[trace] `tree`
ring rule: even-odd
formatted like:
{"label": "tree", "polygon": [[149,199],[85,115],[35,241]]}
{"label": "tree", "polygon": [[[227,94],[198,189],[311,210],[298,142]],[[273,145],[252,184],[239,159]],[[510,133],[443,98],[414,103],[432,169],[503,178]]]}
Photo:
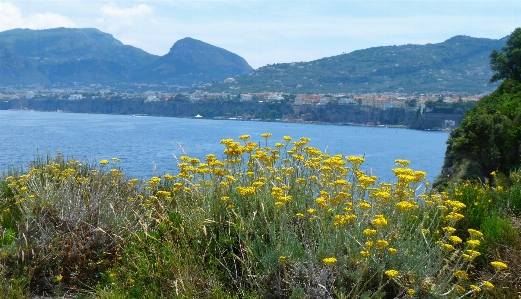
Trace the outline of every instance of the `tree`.
{"label": "tree", "polygon": [[521,82],[510,78],[501,83],[497,90],[480,100],[475,107],[467,112],[460,126],[451,133],[447,142],[448,146],[446,152],[442,173],[438,178],[434,185],[443,184],[448,179],[469,179],[474,180],[486,178],[493,180],[492,172],[507,175],[511,172],[521,167]]}
{"label": "tree", "polygon": [[489,81],[493,82],[503,80],[500,86],[491,94],[480,100],[475,107],[467,112],[460,126],[451,133],[447,142],[448,146],[442,171],[434,185],[445,183],[447,179],[477,179],[486,178],[493,180],[493,174],[500,173],[506,176],[512,171],[521,168],[521,28],[516,28],[509,37],[501,53],[494,49],[490,56],[491,69],[497,71]]}
{"label": "tree", "polygon": [[491,69],[496,72],[490,79],[490,83],[506,79],[512,78],[518,81],[521,81],[521,28],[516,28],[511,34],[508,39],[505,46],[502,49],[502,54],[495,49],[490,55],[490,61]]}

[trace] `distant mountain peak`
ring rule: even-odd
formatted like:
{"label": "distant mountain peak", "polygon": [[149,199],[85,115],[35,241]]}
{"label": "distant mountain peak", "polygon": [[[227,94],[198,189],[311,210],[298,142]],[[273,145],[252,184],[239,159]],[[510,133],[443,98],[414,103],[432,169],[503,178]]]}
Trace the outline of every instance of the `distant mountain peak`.
{"label": "distant mountain peak", "polygon": [[218,51],[239,57],[239,56],[229,51],[224,49],[196,39],[190,37],[186,37],[179,40],[174,43],[167,55],[173,54],[174,55],[191,54],[195,54],[195,53],[199,54],[206,51]]}
{"label": "distant mountain peak", "polygon": [[169,81],[173,78],[180,79],[179,75],[194,74],[199,74],[200,81],[211,81],[215,80],[220,81],[228,77],[246,74],[254,70],[243,58],[236,54],[224,49],[196,39],[190,37],[186,37],[175,42],[168,53],[153,63],[151,78],[158,76],[163,80]]}

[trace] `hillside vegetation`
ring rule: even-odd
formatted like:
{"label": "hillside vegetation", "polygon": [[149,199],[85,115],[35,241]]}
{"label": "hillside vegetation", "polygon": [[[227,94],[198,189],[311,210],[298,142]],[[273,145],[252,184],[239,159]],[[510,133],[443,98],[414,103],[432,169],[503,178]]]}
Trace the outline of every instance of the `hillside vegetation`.
{"label": "hillside vegetation", "polygon": [[491,52],[491,68],[496,71],[491,81],[504,80],[495,92],[480,100],[475,107],[467,112],[460,126],[450,134],[442,174],[439,178],[439,183],[452,179],[473,179],[492,180],[496,175],[508,176],[510,172],[518,169],[521,165],[521,28],[517,28],[511,35],[501,53],[497,51]]}
{"label": "hillside vegetation", "polygon": [[[433,192],[424,181],[426,173],[408,168],[409,161],[397,159],[395,183],[379,183],[377,177],[359,170],[364,157],[325,154],[311,146],[307,137],[293,141],[288,135],[278,142],[270,140],[271,134],[265,133],[262,141],[251,141],[248,135],[220,141],[225,146],[221,159],[210,153],[204,161],[186,156],[179,157],[177,175],[166,174],[143,181],[125,178],[116,158],[95,163],[66,159],[60,154],[33,162],[28,171],[14,171],[1,179],[0,210],[1,235],[0,256],[0,283],[4,298],[28,298],[33,294],[71,295],[79,293],[88,298],[444,298],[512,297],[520,288],[515,274],[520,268],[514,254],[498,254],[498,248],[519,248],[519,235],[502,216],[521,207],[520,196],[514,204],[511,200],[519,191],[519,173],[512,177],[518,183],[515,188],[490,189],[479,185],[456,185],[446,193]],[[478,214],[494,212],[499,216],[488,221]],[[495,205],[484,205],[492,194]]]}
{"label": "hillside vegetation", "polygon": [[422,45],[383,46],[354,51],[350,53],[315,60],[308,62],[280,63],[262,67],[249,74],[236,78],[238,83],[213,85],[210,90],[223,90],[226,86],[239,87],[240,92],[282,91],[293,93],[313,93],[336,92],[361,93],[376,92],[435,93],[443,91],[477,93],[493,91],[497,85],[488,83],[492,73],[488,65],[488,57],[492,50],[500,48],[504,45],[507,38],[497,40],[464,36],[455,36],[441,43]]}
{"label": "hillside vegetation", "polygon": [[228,77],[244,74],[253,70],[245,60],[237,55],[226,50],[191,38],[185,38],[175,43],[167,54],[161,57],[153,55],[133,46],[125,45],[111,35],[92,28],[56,28],[43,30],[16,29],[0,32],[0,82],[5,85],[67,83],[88,84],[117,83],[121,82],[162,83],[185,85],[198,84],[215,80],[221,81]]}

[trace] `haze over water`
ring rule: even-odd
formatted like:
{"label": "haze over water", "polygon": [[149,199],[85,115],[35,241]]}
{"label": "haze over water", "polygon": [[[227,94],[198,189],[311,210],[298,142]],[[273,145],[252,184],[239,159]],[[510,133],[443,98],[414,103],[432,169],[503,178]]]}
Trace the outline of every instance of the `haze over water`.
{"label": "haze over water", "polygon": [[175,156],[180,157],[183,153],[181,146],[187,155],[202,159],[211,152],[221,159],[224,146],[219,143],[221,139],[232,138],[239,141],[238,136],[246,134],[251,135],[251,141],[259,141],[264,145],[264,139],[259,136],[263,133],[272,133],[270,140],[271,147],[276,142],[282,142],[282,136],[289,135],[296,141],[301,137],[307,137],[311,139],[310,145],[330,154],[357,155],[367,157],[362,169],[379,177],[381,181],[391,181],[394,177],[391,169],[396,167],[394,159],[407,159],[411,161],[411,169],[427,171],[427,181],[432,181],[440,173],[446,148],[447,132],[430,132],[391,128],[298,124],[275,122],[258,122],[148,117],[136,117],[119,115],[78,114],[66,113],[23,111],[0,111],[0,172],[5,171],[11,166],[22,166],[27,169],[28,162],[33,161],[36,156],[55,155],[58,149],[67,157],[81,160],[85,157],[93,161],[115,157],[120,158],[124,174],[130,177],[145,178],[166,173],[176,174],[177,170]]}

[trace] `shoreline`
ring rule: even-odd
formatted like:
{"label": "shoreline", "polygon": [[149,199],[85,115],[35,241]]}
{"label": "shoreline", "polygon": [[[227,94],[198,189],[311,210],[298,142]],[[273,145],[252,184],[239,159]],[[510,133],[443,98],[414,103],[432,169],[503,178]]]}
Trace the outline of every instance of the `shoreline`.
{"label": "shoreline", "polygon": [[101,113],[75,112],[62,110],[51,111],[45,110],[23,109],[7,109],[3,111],[16,111],[39,112],[64,113],[110,115],[115,115],[137,117],[162,117],[186,119],[203,120],[217,120],[236,121],[259,122],[268,122],[289,123],[296,124],[319,125],[349,126],[362,127],[384,128],[401,129],[430,132],[451,132],[453,129],[427,129],[423,130],[417,129],[411,129],[410,126],[403,125],[369,124],[349,122],[345,123],[344,122],[338,123],[315,121],[310,121],[287,119],[264,120],[258,119],[243,119],[239,117],[225,117],[219,116],[211,118],[205,117],[204,116],[200,117],[192,116],[194,117],[184,116],[167,116],[144,114],[123,114]]}

